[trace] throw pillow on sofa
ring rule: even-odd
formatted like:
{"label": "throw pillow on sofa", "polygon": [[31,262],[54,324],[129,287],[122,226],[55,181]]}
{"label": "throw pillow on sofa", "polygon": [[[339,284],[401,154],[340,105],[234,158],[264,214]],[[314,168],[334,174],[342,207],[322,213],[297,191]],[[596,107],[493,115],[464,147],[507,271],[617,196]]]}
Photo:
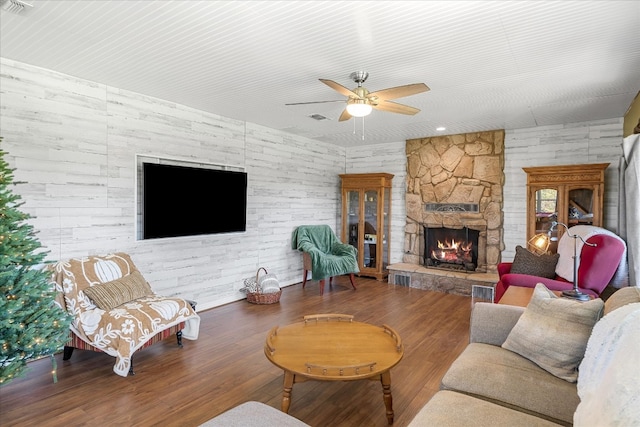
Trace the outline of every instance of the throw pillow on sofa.
{"label": "throw pillow on sofa", "polygon": [[98,308],[107,311],[127,302],[146,296],[152,296],[153,292],[151,288],[140,272],[135,271],[130,274],[115,280],[91,286],[83,290],[85,295],[89,297]]}
{"label": "throw pillow on sofa", "polygon": [[517,274],[523,274],[547,278],[554,279],[556,275],[556,267],[559,258],[559,254],[547,255],[537,255],[518,245],[516,248],[516,253],[511,268],[510,273]]}
{"label": "throw pillow on sofa", "polygon": [[640,341],[640,301],[620,307],[605,315],[594,327],[588,343],[584,358],[580,365],[580,380],[577,385],[577,391],[580,398],[580,402],[574,415],[574,426],[629,426],[640,425],[640,399],[638,393],[640,386],[640,366],[637,355],[638,345]]}
{"label": "throw pillow on sofa", "polygon": [[530,360],[553,375],[570,382],[577,382],[577,369],[584,355],[589,337],[595,324],[602,316],[604,308],[604,303],[600,298],[583,302],[558,297],[541,283],[537,283],[530,302],[503,344],[502,347]]}

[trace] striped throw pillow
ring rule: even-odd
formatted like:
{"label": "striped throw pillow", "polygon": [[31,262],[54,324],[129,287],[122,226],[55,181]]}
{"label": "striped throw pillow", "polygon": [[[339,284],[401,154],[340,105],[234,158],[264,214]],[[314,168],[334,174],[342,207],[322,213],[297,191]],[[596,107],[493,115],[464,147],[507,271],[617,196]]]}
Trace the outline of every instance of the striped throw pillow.
{"label": "striped throw pillow", "polygon": [[553,375],[570,382],[577,382],[578,367],[584,356],[588,340],[595,324],[602,316],[604,308],[604,302],[599,298],[584,302],[558,297],[541,283],[537,283],[530,302],[503,344],[502,347],[530,360]]}
{"label": "striped throw pillow", "polygon": [[153,292],[150,286],[139,271],[135,271],[130,274],[115,280],[92,286],[88,288],[84,289],[84,293],[89,297],[98,308],[108,311],[118,306],[136,299],[147,296],[152,296]]}

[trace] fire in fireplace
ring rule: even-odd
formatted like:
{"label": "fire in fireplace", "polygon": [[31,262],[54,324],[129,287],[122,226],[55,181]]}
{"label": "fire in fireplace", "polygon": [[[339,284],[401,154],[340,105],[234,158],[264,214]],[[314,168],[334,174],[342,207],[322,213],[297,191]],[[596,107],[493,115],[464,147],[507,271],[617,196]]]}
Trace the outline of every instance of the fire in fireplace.
{"label": "fire in fireplace", "polygon": [[424,265],[428,267],[432,267],[448,269],[470,271],[475,271],[477,265],[478,251],[478,241],[480,232],[466,227],[460,229],[456,229],[444,227],[430,227],[424,226],[424,236],[425,240],[424,253]]}

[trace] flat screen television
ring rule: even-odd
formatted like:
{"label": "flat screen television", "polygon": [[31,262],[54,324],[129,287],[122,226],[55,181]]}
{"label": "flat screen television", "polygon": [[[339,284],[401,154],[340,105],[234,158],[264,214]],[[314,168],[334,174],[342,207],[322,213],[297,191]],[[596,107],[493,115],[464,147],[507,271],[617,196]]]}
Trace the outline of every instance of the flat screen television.
{"label": "flat screen television", "polygon": [[149,163],[142,163],[141,222],[143,239],[149,239],[246,231],[247,173],[243,172],[167,164]]}

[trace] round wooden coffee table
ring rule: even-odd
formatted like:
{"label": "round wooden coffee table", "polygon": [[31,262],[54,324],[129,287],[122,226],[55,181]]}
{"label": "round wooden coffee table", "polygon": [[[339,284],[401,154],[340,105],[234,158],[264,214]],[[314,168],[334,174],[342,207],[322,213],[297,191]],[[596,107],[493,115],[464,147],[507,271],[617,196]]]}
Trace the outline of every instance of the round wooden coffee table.
{"label": "round wooden coffee table", "polygon": [[310,380],[331,381],[348,381],[368,379],[381,381],[388,424],[393,424],[393,417],[390,370],[402,359],[404,350],[400,337],[392,328],[386,325],[380,327],[365,323],[353,321],[353,316],[340,314],[321,314],[305,316],[303,321],[282,327],[275,326],[268,333],[264,349],[266,357],[274,364],[284,370],[284,388],[282,402],[282,411],[288,413],[290,405],[292,388],[294,383]]}

